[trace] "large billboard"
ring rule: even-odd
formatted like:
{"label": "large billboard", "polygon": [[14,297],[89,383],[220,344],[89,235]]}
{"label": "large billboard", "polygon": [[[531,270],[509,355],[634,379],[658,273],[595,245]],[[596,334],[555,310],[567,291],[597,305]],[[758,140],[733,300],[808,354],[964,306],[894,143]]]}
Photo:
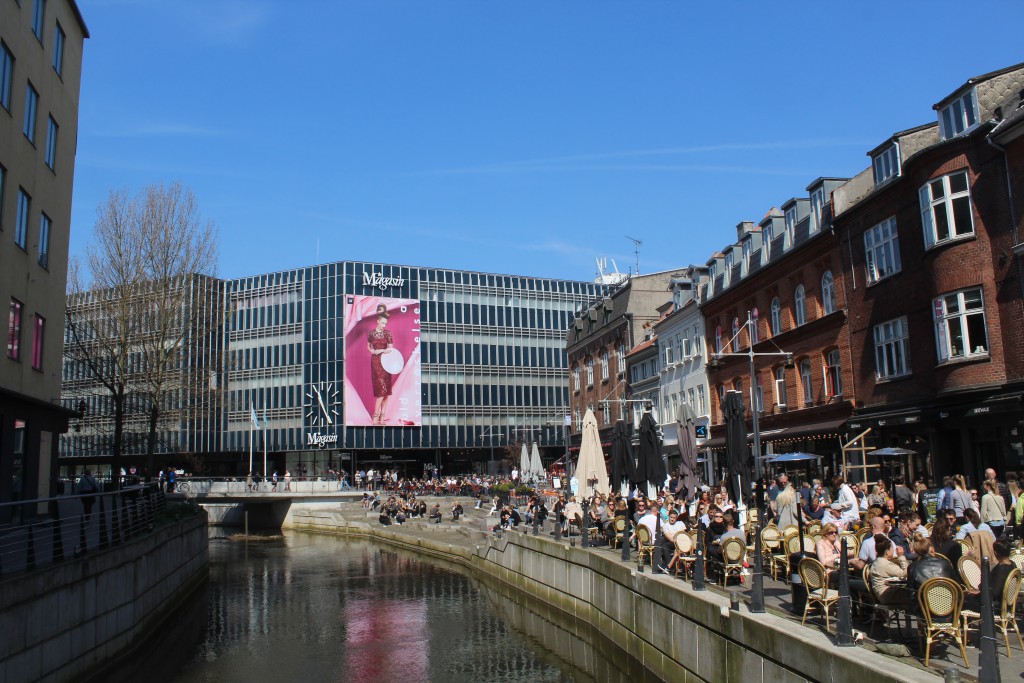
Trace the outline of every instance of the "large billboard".
{"label": "large billboard", "polygon": [[345,421],[348,426],[420,426],[422,422],[421,397],[420,304],[418,300],[356,295],[346,295],[345,318]]}

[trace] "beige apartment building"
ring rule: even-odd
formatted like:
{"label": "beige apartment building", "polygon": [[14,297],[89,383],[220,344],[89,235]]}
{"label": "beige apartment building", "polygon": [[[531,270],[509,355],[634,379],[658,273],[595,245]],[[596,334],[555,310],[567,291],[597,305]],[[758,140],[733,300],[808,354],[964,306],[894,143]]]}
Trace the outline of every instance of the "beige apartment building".
{"label": "beige apartment building", "polygon": [[[59,434],[67,430],[70,413],[60,406],[65,297],[83,46],[89,33],[75,0],[7,0],[0,3],[0,301],[8,309],[7,344],[0,361],[0,502],[48,496],[56,469]],[[0,506],[0,520],[10,513]]]}

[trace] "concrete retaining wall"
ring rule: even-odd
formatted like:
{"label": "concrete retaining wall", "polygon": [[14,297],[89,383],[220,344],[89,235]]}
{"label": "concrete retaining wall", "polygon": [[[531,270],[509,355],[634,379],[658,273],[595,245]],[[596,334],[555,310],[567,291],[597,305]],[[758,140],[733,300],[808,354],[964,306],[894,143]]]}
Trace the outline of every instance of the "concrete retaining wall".
{"label": "concrete retaining wall", "polygon": [[15,683],[35,681],[82,681],[94,676],[154,630],[173,612],[175,603],[186,598],[207,578],[209,564],[206,515],[200,514],[145,536],[84,558],[0,581],[0,681]]}
{"label": "concrete retaining wall", "polygon": [[623,644],[630,655],[661,680],[760,683],[811,681],[902,683],[936,680],[936,674],[862,648],[838,648],[818,629],[800,627],[787,618],[769,613],[730,612],[727,598],[711,591],[694,592],[687,582],[639,573],[608,555],[587,552],[542,538],[511,532],[502,539],[490,538],[471,549],[418,538],[361,522],[349,522],[339,511],[295,511],[290,517],[290,529],[358,535],[454,561],[472,570],[481,580],[502,582],[596,627],[614,642]]}

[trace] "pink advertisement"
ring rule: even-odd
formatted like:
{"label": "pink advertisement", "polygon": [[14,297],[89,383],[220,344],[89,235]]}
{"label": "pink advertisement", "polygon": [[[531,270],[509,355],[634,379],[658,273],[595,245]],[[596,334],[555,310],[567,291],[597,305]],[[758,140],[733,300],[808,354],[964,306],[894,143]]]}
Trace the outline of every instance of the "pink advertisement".
{"label": "pink advertisement", "polygon": [[418,300],[356,295],[347,295],[344,314],[345,326],[345,418],[347,426],[421,426],[421,414],[420,304]]}

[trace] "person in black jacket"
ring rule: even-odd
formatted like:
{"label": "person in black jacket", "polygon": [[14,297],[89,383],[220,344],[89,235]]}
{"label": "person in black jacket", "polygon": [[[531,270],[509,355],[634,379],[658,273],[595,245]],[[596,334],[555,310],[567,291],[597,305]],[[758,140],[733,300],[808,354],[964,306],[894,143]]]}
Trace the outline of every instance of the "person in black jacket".
{"label": "person in black jacket", "polygon": [[957,578],[949,561],[936,555],[930,539],[919,535],[914,538],[912,549],[918,558],[909,566],[907,574],[907,585],[910,590],[915,591],[928,579],[936,577],[943,577],[956,580]]}
{"label": "person in black jacket", "polygon": [[912,540],[921,523],[920,515],[907,509],[899,513],[897,526],[890,532],[889,537],[893,544],[902,547],[908,560],[913,561],[918,557],[912,546]]}

